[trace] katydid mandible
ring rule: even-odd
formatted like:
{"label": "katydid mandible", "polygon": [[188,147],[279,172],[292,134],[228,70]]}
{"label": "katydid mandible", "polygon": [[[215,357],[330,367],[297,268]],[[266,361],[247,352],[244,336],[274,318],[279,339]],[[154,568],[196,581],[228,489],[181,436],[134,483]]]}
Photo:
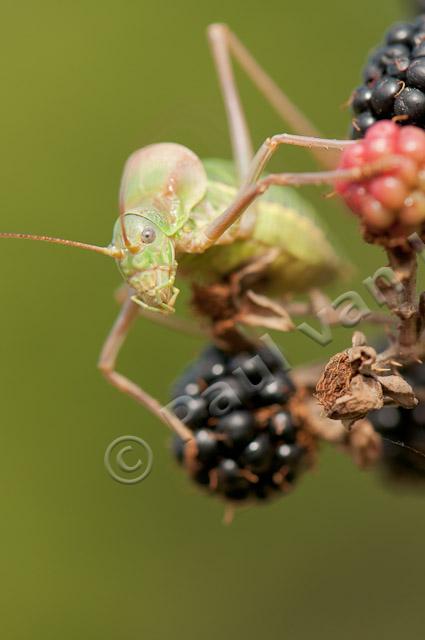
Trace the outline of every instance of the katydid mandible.
{"label": "katydid mandible", "polygon": [[[336,179],[358,179],[357,170],[333,170],[335,160],[331,150],[341,150],[353,141],[324,139],[258,64],[247,50],[226,25],[215,24],[208,27],[208,36],[224,100],[235,165],[221,161],[201,161],[196,154],[181,145],[169,143],[155,144],[134,152],[126,163],[120,191],[120,213],[113,232],[112,244],[103,247],[64,239],[17,233],[1,233],[0,237],[37,240],[91,250],[115,259],[129,289],[129,293],[101,352],[99,368],[113,385],[135,399],[186,440],[192,437],[191,431],[175,416],[139,386],[115,370],[117,357],[130,328],[137,316],[147,312],[150,318],[172,313],[178,292],[175,282],[179,262],[186,277],[216,277],[258,259],[271,249],[278,250],[269,268],[274,287],[282,292],[304,290],[320,283],[338,272],[339,261],[309,206],[290,186],[333,183]],[[260,91],[284,120],[303,135],[278,134],[268,138],[254,156],[247,125],[232,71],[232,54]],[[264,175],[263,171],[274,152],[282,144],[308,147],[324,168],[320,173],[284,173]]]}

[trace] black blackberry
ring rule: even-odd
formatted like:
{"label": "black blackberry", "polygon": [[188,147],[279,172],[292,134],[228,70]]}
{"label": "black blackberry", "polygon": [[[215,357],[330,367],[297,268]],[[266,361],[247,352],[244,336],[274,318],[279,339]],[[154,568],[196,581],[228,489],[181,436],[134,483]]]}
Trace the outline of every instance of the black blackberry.
{"label": "black blackberry", "polygon": [[377,120],[377,119],[369,109],[359,114],[353,122],[353,131],[352,136],[355,138],[359,138],[363,137],[366,132]]}
{"label": "black blackberry", "polygon": [[363,84],[356,89],[352,96],[351,104],[354,115],[351,137],[362,138],[368,129],[376,120],[396,118],[396,121],[403,125],[412,124],[425,129],[425,15],[421,15],[413,21],[394,24],[387,32],[384,44],[370,54],[363,72]]}
{"label": "black blackberry", "polygon": [[288,491],[303,470],[311,464],[315,441],[294,413],[295,389],[279,353],[267,347],[259,347],[258,350],[230,355],[214,346],[209,346],[184,373],[173,389],[172,409],[194,433],[194,440],[185,443],[178,437],[174,437],[173,450],[175,456],[196,483],[204,486],[210,493],[219,495],[230,501],[265,500]]}
{"label": "black blackberry", "polygon": [[425,0],[410,0],[411,10],[412,14],[421,14],[425,12]]}
{"label": "black blackberry", "polygon": [[[369,417],[376,431],[383,436],[383,447],[382,466],[389,476],[396,480],[425,481],[425,401],[420,401],[418,405],[412,410],[403,409],[398,407],[385,407],[380,410],[372,412]],[[420,364],[407,367],[402,371],[403,375],[419,396],[419,400],[423,396],[425,389],[425,364]]]}
{"label": "black blackberry", "polygon": [[394,105],[396,97],[400,97],[400,89],[402,85],[398,79],[391,77],[382,77],[374,85],[372,89],[370,103],[373,112],[376,118],[385,117],[390,112],[394,111]]}
{"label": "black blackberry", "polygon": [[218,422],[216,426],[217,433],[222,434],[223,438],[222,443],[230,450],[245,446],[254,438],[256,432],[255,425],[255,419],[252,413],[246,410],[236,410],[222,417]]}

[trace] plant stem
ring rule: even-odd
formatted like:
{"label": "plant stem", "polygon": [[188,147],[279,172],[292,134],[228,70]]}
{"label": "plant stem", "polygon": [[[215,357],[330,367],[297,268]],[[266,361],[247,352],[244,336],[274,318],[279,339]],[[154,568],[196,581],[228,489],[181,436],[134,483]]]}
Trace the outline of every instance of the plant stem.
{"label": "plant stem", "polygon": [[397,278],[398,285],[386,287],[383,284],[379,285],[392,314],[399,318],[396,336],[392,346],[378,357],[381,362],[395,358],[405,363],[418,359],[418,343],[420,331],[420,311],[416,291],[417,259],[416,251],[412,250],[407,252],[396,248],[388,248],[387,252],[389,263]]}

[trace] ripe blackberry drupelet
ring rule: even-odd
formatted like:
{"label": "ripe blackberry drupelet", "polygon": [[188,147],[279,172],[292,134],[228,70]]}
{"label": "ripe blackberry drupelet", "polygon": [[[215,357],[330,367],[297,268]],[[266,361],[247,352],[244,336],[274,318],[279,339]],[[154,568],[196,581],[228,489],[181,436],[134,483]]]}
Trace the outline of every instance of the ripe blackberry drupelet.
{"label": "ripe blackberry drupelet", "polygon": [[196,483],[203,486],[210,493],[219,495],[229,501],[265,500],[288,492],[293,486],[301,471],[310,465],[315,444],[291,409],[294,399],[295,390],[279,356],[266,347],[254,352],[230,355],[214,346],[207,348],[183,375],[173,390],[173,410],[194,432],[195,440],[185,443],[176,436],[173,442],[173,450],[176,457]]}
{"label": "ripe blackberry drupelet", "polygon": [[[418,405],[412,410],[403,409],[398,407],[385,407],[368,415],[376,431],[384,437],[382,465],[387,474],[394,480],[421,482],[425,482],[425,401],[420,401]],[[425,365],[415,365],[407,367],[402,374],[417,393],[425,392]],[[411,449],[417,449],[417,453]]]}
{"label": "ripe blackberry drupelet", "polygon": [[371,53],[363,72],[363,84],[354,91],[351,104],[354,115],[351,136],[356,139],[363,137],[368,129],[378,120],[395,118],[398,123],[405,125],[413,124],[425,129],[425,13],[411,22],[397,23],[387,32],[384,44]]}

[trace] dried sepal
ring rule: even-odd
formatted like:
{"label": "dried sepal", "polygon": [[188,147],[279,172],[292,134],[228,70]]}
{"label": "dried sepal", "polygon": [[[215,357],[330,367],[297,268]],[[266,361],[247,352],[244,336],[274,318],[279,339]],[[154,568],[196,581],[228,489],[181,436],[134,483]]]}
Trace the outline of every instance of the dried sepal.
{"label": "dried sepal", "polygon": [[294,329],[295,326],[288,313],[284,307],[267,297],[256,293],[249,289],[241,298],[238,312],[235,316],[235,321],[250,326],[267,328],[268,329],[286,332]]}
{"label": "dried sepal", "polygon": [[336,420],[342,420],[352,422],[365,416],[369,411],[383,407],[384,399],[382,388],[371,371],[376,361],[376,351],[371,347],[359,343],[360,334],[355,334],[354,346],[332,357],[319,380],[316,389],[316,396],[320,404],[324,407],[327,417]]}
{"label": "dried sepal", "polygon": [[348,355],[353,371],[359,373],[368,375],[372,374],[376,363],[377,354],[374,348],[366,345],[359,346],[355,346],[348,350]]}
{"label": "dried sepal", "polygon": [[343,396],[337,399],[334,404],[331,411],[328,415],[331,419],[336,419],[343,420],[348,427],[355,421],[365,416],[371,411],[382,408],[384,403],[384,398],[381,385],[374,377],[358,374],[352,378],[348,392]]}
{"label": "dried sepal", "polygon": [[394,404],[409,408],[416,406],[417,400],[410,385],[398,374],[394,374],[391,369],[382,368],[377,361],[377,355],[375,349],[366,345],[362,334],[355,334],[353,340],[353,347],[332,357],[322,373],[316,388],[316,397],[325,410],[327,417],[336,420],[341,420],[348,429],[354,422],[363,418],[371,411],[382,408],[384,404]]}
{"label": "dried sepal", "polygon": [[377,378],[383,389],[386,404],[393,403],[407,409],[412,409],[419,403],[410,385],[406,381],[406,380],[399,375],[388,375]]}
{"label": "dried sepal", "polygon": [[316,388],[315,396],[319,402],[324,408],[327,416],[330,417],[333,412],[333,408],[337,400],[348,393],[351,382],[353,372],[348,353],[347,351],[336,354],[330,359],[318,381]]}

